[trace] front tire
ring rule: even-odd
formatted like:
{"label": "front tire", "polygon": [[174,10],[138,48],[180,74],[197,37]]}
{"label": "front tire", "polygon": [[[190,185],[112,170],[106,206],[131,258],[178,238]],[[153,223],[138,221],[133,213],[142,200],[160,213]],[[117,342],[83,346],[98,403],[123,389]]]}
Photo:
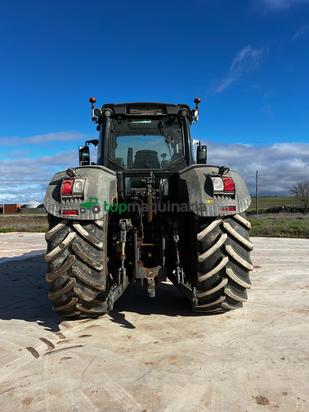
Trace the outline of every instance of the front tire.
{"label": "front tire", "polygon": [[250,222],[245,218],[244,214],[237,214],[232,216],[220,217],[211,219],[207,218],[195,218],[195,255],[197,260],[195,266],[197,275],[193,276],[194,296],[192,310],[202,312],[222,312],[240,308],[247,299],[247,291],[251,286],[249,274],[253,267],[250,257],[250,253],[254,246],[250,243],[248,231],[251,227]]}
{"label": "front tire", "polygon": [[107,245],[108,215],[97,221],[83,221],[59,219],[49,214],[49,230],[46,234],[47,252],[45,259],[48,263],[48,272],[45,278],[50,287],[48,296],[52,303],[54,310],[63,317],[75,318],[92,317],[97,317],[106,313],[112,309],[109,294],[111,286],[111,280],[108,274],[107,261]]}

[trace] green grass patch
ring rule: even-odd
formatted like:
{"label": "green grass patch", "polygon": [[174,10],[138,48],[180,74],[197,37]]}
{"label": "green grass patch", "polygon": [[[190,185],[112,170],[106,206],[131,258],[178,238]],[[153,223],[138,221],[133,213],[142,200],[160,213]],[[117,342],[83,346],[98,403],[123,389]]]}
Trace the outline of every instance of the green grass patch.
{"label": "green grass patch", "polygon": [[1,227],[0,229],[0,233],[22,232],[39,233],[44,233],[48,231],[48,230],[47,226],[39,226],[37,227],[18,227],[20,228],[12,227]]}
{"label": "green grass patch", "polygon": [[0,229],[0,233],[5,233],[14,232],[13,228],[9,227],[1,227]]}
{"label": "green grass patch", "polygon": [[19,232],[46,232],[48,227],[47,219],[47,215],[23,215],[19,214],[11,215],[0,215],[0,233]]}
{"label": "green grass patch", "polygon": [[[253,215],[248,216],[252,224],[252,229],[250,232],[250,236],[280,237],[301,238],[309,238],[309,214],[305,215],[295,215],[286,213],[288,214],[278,214],[274,215],[262,214],[257,217]],[[46,232],[48,229],[47,216],[34,216],[29,215],[25,216],[15,215],[7,215],[5,216],[0,216],[0,233],[19,232]]]}
{"label": "green grass patch", "polygon": [[270,217],[262,215],[258,217],[251,217],[249,218],[252,224],[252,229],[250,232],[250,236],[277,237],[300,238],[309,238],[309,217],[294,217],[290,216]]}
{"label": "green grass patch", "polygon": [[[293,207],[302,207],[302,204],[294,197],[287,197],[289,196],[283,197],[278,197],[274,196],[272,197],[259,197],[258,200],[258,207],[260,211],[265,210],[269,208],[276,207],[288,206]],[[256,198],[252,196],[252,202],[250,207],[249,210],[250,211],[256,210]]]}

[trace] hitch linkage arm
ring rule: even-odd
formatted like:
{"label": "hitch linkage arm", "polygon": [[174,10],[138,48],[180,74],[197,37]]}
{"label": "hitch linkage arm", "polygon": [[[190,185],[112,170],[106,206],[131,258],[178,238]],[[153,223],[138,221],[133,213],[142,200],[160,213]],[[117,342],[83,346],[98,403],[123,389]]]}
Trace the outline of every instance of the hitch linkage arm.
{"label": "hitch linkage arm", "polygon": [[175,244],[176,260],[176,268],[174,272],[175,276],[176,274],[177,282],[180,284],[184,284],[184,271],[181,265],[179,249],[178,245],[179,241],[179,235],[176,231],[173,236],[174,244]]}

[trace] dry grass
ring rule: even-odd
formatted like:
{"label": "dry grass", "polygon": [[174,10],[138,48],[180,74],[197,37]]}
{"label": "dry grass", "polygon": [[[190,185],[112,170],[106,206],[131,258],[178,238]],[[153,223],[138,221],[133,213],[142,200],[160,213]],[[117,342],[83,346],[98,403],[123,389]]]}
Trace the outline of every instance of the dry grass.
{"label": "dry grass", "polygon": [[269,215],[263,214],[256,217],[249,216],[249,218],[252,224],[252,229],[249,236],[281,237],[296,238],[309,238],[309,215],[295,215],[291,214]]}
{"label": "dry grass", "polygon": [[10,215],[0,215],[0,232],[4,233],[11,232],[46,232],[48,227],[47,220],[47,215],[34,215],[26,214],[28,215],[16,214]]}
{"label": "dry grass", "polygon": [[[260,212],[269,208],[286,206],[295,207],[300,207],[302,206],[300,202],[292,196],[280,197],[272,196],[274,197],[259,197],[258,200],[258,207]],[[252,197],[252,202],[249,211],[254,211],[256,208],[256,201],[255,197]]]}
{"label": "dry grass", "polygon": [[[251,236],[287,237],[309,238],[309,214],[305,215],[297,214],[280,214],[275,214],[277,215],[262,214],[257,217],[249,216],[249,218],[252,224]],[[0,215],[0,232],[4,233],[9,232],[46,232],[48,227],[46,215],[25,215],[17,214],[15,215]]]}

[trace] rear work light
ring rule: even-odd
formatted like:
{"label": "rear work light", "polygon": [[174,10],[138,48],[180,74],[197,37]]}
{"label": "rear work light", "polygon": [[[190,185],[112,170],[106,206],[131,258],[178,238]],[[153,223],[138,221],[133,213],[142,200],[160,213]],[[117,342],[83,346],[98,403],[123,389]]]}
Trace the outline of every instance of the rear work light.
{"label": "rear work light", "polygon": [[216,192],[223,192],[224,190],[224,185],[223,181],[221,177],[211,177],[211,179],[213,187],[213,191]]}
{"label": "rear work light", "polygon": [[74,180],[73,189],[73,195],[76,196],[83,196],[84,192],[85,180],[80,178],[78,178]]}
{"label": "rear work light", "polygon": [[232,178],[231,177],[211,176],[211,180],[213,188],[213,192],[216,194],[217,193],[226,193],[231,194],[235,193],[235,184]]}

